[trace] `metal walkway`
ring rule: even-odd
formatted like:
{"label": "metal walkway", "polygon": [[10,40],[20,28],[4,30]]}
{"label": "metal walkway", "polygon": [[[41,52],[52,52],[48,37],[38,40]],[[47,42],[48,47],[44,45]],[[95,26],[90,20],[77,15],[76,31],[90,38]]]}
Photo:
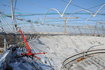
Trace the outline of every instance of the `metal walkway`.
{"label": "metal walkway", "polygon": [[83,54],[84,53],[81,53],[77,55],[67,58],[63,63],[63,65],[62,70],[105,70],[105,50],[103,49],[104,50],[100,49],[102,50],[98,50],[88,51],[90,52],[86,53],[85,58]]}

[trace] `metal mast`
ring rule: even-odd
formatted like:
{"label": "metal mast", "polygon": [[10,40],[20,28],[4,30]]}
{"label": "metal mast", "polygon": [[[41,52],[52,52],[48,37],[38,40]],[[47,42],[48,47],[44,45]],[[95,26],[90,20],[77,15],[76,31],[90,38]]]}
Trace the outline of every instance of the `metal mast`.
{"label": "metal mast", "polygon": [[14,44],[16,44],[16,35],[15,35],[17,31],[16,30],[17,25],[16,22],[14,14],[14,0],[10,0],[11,5],[10,3],[11,7],[11,14],[14,26],[13,25],[13,30],[15,34],[14,35]]}
{"label": "metal mast", "polygon": [[10,0],[11,5],[10,3],[11,7],[11,16],[14,24],[13,28],[15,34],[16,31],[16,27],[15,29],[16,23],[16,22],[14,14],[14,0]]}

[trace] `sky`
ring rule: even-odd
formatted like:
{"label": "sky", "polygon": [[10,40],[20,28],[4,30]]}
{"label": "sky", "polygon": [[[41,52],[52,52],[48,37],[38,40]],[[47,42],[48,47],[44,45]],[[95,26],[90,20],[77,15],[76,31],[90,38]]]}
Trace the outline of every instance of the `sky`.
{"label": "sky", "polygon": [[[17,7],[16,12],[18,12],[19,11],[25,13],[46,13],[48,9],[53,8],[55,8],[62,12],[69,1],[70,0],[15,0],[16,2],[16,9]],[[105,0],[72,0],[72,2],[66,12],[72,12],[76,10],[77,8],[77,10],[82,8],[87,9],[94,6],[98,5],[103,4],[105,3]],[[0,0],[0,9],[1,9],[6,12],[8,12],[6,11],[10,12],[10,6],[9,8],[10,4],[10,0]],[[96,11],[98,7],[94,9],[95,8],[90,9],[95,12]],[[81,7],[81,8],[74,6],[76,5]]]}
{"label": "sky", "polygon": [[[53,8],[57,9],[62,13],[64,10],[66,6],[70,0],[15,0],[16,4],[15,9],[15,15],[18,14],[43,14],[41,13],[45,14],[47,13],[49,9]],[[79,10],[81,9],[85,9],[90,11],[94,13],[100,8],[101,8],[104,3],[105,5],[105,0],[72,0],[71,4],[68,7],[65,12],[66,13],[74,13]],[[90,21],[86,22],[85,20],[87,20],[90,16],[91,15],[81,14],[75,14],[73,15],[73,14],[65,17],[79,17],[79,19],[70,19],[68,22],[68,26],[69,24],[72,25],[73,23],[73,26],[75,22],[76,23],[75,26],[78,22],[79,24],[83,23],[90,24],[95,23],[96,25],[96,22],[103,22],[104,24],[105,19],[104,21],[105,16],[103,15],[98,15],[95,17],[91,17],[90,20],[97,20],[95,21]],[[11,15],[10,2],[10,0],[0,0],[0,11],[6,14]],[[23,18],[28,20],[32,20],[34,22],[38,21],[39,22],[43,22],[43,21],[45,17],[45,15],[35,15],[33,16],[18,16],[18,18]],[[64,20],[58,19],[46,19],[44,23],[53,24],[59,24],[54,22],[60,22],[58,23],[64,24]],[[60,15],[47,15],[48,18],[56,17],[60,17]],[[104,11],[105,13],[105,8],[103,5],[103,7],[100,11],[99,13],[104,14],[105,14]],[[48,13],[56,13],[56,11],[51,11]],[[80,12],[76,12],[79,13],[88,13],[83,11],[82,11]],[[19,23],[21,23],[20,20]]]}

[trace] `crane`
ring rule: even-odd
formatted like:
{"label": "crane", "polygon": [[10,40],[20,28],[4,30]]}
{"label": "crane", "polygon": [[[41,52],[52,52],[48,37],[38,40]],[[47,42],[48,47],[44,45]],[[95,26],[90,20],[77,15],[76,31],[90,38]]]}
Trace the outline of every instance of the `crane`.
{"label": "crane", "polygon": [[24,44],[25,42],[25,47],[27,51],[26,53],[21,53],[22,56],[29,56],[34,57],[40,60],[42,58],[35,56],[41,54],[45,54],[45,52],[37,53],[32,53],[31,48],[29,45],[29,44],[25,36],[24,35],[23,31],[21,29],[17,29],[17,31],[21,34],[23,41]]}

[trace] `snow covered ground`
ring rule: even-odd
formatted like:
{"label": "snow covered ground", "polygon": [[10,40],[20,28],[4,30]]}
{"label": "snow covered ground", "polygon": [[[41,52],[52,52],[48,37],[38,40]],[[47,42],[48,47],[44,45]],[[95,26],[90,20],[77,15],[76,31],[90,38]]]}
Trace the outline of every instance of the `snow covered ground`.
{"label": "snow covered ground", "polygon": [[[44,61],[43,59],[42,61],[49,65],[49,64],[53,66],[54,66],[55,70],[61,70],[62,62],[67,58],[80,52],[87,51],[89,48],[91,49],[89,50],[98,49],[102,49],[104,48],[105,50],[105,37],[101,37],[89,36],[71,36],[63,35],[59,36],[42,36],[39,38],[30,40],[29,43],[33,50],[37,52],[40,51],[48,52],[44,55],[38,56],[43,58],[46,57]],[[47,60],[49,59],[50,63],[46,61]],[[94,47],[92,48],[89,47]],[[37,49],[39,50],[36,50]]]}

